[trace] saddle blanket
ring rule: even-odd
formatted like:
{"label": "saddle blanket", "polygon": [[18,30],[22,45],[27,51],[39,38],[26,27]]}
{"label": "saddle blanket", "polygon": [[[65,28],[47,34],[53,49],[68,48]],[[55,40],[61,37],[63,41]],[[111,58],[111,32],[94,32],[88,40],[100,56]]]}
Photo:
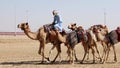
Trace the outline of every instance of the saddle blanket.
{"label": "saddle blanket", "polygon": [[116,31],[114,30],[110,32],[107,36],[107,37],[112,45],[116,44],[117,42],[118,44],[118,36]]}
{"label": "saddle blanket", "polygon": [[118,40],[120,43],[120,29],[116,30],[118,36]]}
{"label": "saddle blanket", "polygon": [[72,47],[78,43],[78,40],[76,31],[72,31],[68,33],[67,34],[67,41],[71,47]]}
{"label": "saddle blanket", "polygon": [[47,24],[42,26],[44,27],[44,28],[46,32],[49,32],[52,28],[53,30],[53,25],[51,24]]}

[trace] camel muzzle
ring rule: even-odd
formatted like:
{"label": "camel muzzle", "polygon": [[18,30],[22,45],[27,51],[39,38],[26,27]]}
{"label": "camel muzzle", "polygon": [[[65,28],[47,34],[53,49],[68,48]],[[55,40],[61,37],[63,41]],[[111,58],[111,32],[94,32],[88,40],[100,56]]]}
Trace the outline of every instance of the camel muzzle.
{"label": "camel muzzle", "polygon": [[21,28],[20,27],[18,23],[17,28]]}

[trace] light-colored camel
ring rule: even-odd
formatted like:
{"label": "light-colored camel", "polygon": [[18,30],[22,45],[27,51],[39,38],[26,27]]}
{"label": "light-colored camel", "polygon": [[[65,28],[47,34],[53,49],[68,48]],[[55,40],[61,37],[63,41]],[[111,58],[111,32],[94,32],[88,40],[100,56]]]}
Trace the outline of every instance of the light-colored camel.
{"label": "light-colored camel", "polygon": [[[97,30],[98,32],[97,33],[98,37],[103,38],[102,41],[104,41],[106,43],[107,47],[106,53],[104,57],[104,61],[103,62],[107,61],[110,49],[110,47],[112,47],[114,52],[114,61],[117,62],[117,60],[115,48],[115,44],[119,42],[118,40],[118,36],[116,30],[112,30],[111,32],[107,33],[106,34],[104,29],[99,29]],[[120,31],[120,29],[117,30]],[[114,42],[113,43],[113,41],[114,41]]]}
{"label": "light-colored camel", "polygon": [[107,43],[106,45],[104,41],[103,42],[104,37],[100,35],[99,36],[98,30],[99,30],[104,33],[105,36],[108,32],[108,30],[107,26],[101,25],[93,25],[95,26],[91,26],[91,30],[92,30],[96,37],[96,42],[100,42],[101,46],[102,44],[103,50],[103,52],[102,59],[105,54],[106,54],[107,46],[106,47]]}
{"label": "light-colored camel", "polygon": [[[99,56],[99,60],[100,58],[101,60],[99,52],[97,48],[97,45],[94,38],[95,36],[92,31],[93,30],[87,30],[86,33],[87,40],[84,40],[84,36],[82,35],[81,34],[82,40],[83,41],[81,41],[84,48],[85,54],[84,52],[84,56],[81,62],[82,64],[88,52],[89,55],[89,49],[93,50],[92,51],[93,57],[93,63],[95,63],[95,52],[94,47],[95,47]],[[81,26],[77,27],[76,24],[70,24],[68,28],[72,30],[79,31],[79,30],[83,30],[83,32],[85,32],[83,28]]]}
{"label": "light-colored camel", "polygon": [[[108,44],[107,41],[106,43],[107,39],[105,39],[105,35],[108,34],[108,29],[106,25],[105,26],[103,25],[94,25],[93,27],[92,25],[93,31],[97,39],[97,42],[100,42],[103,48],[103,55],[102,53],[103,63],[104,63],[107,49]],[[101,32],[101,33],[100,34],[100,32]]]}
{"label": "light-colored camel", "polygon": [[[30,28],[28,23],[20,23],[22,24],[18,24],[18,28],[19,28],[24,31],[25,34],[31,39],[35,40],[39,40],[40,44],[40,47],[38,52],[42,57],[42,63],[44,60],[45,57],[48,61],[48,58],[44,56],[44,50],[45,44],[49,42],[49,38],[48,40],[47,38],[47,34],[44,30],[44,28],[37,29],[39,30],[36,32],[31,32]],[[47,39],[48,41],[45,40]]]}
{"label": "light-colored camel", "polygon": [[[55,61],[58,56],[59,54],[60,56],[61,50],[60,45],[61,43],[59,39],[58,38],[59,34],[55,35],[57,34],[53,31],[52,30],[52,34],[48,34],[48,31],[47,33],[43,27],[39,28],[37,32],[31,32],[30,28],[28,23],[20,23],[22,24],[18,24],[18,28],[19,28],[24,31],[24,32],[30,39],[37,40],[40,42],[40,45],[38,53],[42,56],[42,63],[44,60],[44,58],[48,60],[49,62],[49,57],[45,57],[44,52],[45,44],[49,43],[53,43],[53,47],[56,47],[57,48],[57,52],[58,52],[54,60]],[[64,42],[63,38],[62,41],[63,42]],[[59,36],[59,38],[60,38],[60,37]]]}

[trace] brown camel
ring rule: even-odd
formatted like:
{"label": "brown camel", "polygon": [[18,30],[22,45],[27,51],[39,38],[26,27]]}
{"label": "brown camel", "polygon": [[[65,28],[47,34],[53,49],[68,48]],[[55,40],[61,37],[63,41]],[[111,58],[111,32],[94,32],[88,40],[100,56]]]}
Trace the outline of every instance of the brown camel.
{"label": "brown camel", "polygon": [[[93,63],[95,63],[95,54],[94,54],[95,52],[94,47],[95,47],[99,56],[100,62],[101,60],[100,55],[98,49],[97,50],[97,45],[94,38],[95,37],[92,31],[93,30],[89,30],[85,31],[82,27],[82,26],[77,27],[76,24],[70,24],[68,27],[69,29],[77,31],[82,31],[81,30],[84,32],[81,32],[81,37],[82,40],[81,41],[84,48],[85,54],[84,52],[84,56],[81,62],[82,64],[85,58],[87,53],[89,54],[89,49],[93,50],[92,51],[93,57]],[[87,33],[83,34],[82,33],[86,32]],[[80,37],[79,35],[78,37]],[[78,32],[78,33],[79,33],[80,32]],[[88,54],[88,56],[89,56],[89,55]]]}
{"label": "brown camel", "polygon": [[117,60],[115,48],[115,44],[117,44],[120,40],[119,41],[120,37],[119,39],[120,31],[119,27],[115,30],[110,31],[112,32],[106,33],[105,34],[105,30],[101,29],[96,30],[99,32],[97,32],[98,36],[98,37],[102,37],[104,42],[105,42],[107,46],[107,50],[105,55],[104,58],[103,62],[106,61],[107,61],[110,49],[110,47],[112,47],[114,52],[114,61],[117,62]]}
{"label": "brown camel", "polygon": [[[18,28],[19,28],[24,31],[24,32],[30,39],[37,40],[40,42],[40,45],[38,53],[42,56],[42,63],[44,60],[44,58],[48,60],[49,62],[49,57],[45,57],[44,54],[44,52],[45,44],[49,43],[53,43],[53,47],[56,47],[57,48],[57,52],[58,52],[54,60],[52,61],[55,61],[58,56],[59,54],[60,56],[61,50],[60,46],[61,42],[61,38],[63,43],[64,42],[65,42],[62,38],[58,37],[58,36],[62,36],[58,34],[60,33],[56,34],[53,30],[52,33],[53,34],[48,34],[48,31],[47,33],[43,27],[39,28],[37,32],[31,32],[30,28],[28,24],[29,23],[20,23],[22,24],[18,24]],[[59,40],[59,38],[60,38],[60,39]]]}

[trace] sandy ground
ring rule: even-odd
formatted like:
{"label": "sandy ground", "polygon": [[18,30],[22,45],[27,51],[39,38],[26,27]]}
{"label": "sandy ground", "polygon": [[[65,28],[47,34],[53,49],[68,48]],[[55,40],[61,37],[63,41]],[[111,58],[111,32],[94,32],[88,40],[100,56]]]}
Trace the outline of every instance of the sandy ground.
{"label": "sandy ground", "polygon": [[[85,64],[80,64],[79,62],[82,59],[84,52],[82,45],[76,45],[76,50],[77,56],[79,60],[79,61],[76,62],[73,65],[68,63],[67,62],[66,58],[67,56],[66,52],[67,48],[63,45],[61,45],[62,49],[62,62],[60,63],[58,62],[59,58],[57,59],[55,63],[51,64],[52,63],[45,62],[43,65],[41,62],[41,57],[38,53],[39,43],[40,42],[36,41],[30,39],[25,36],[0,36],[0,68],[120,68],[120,48],[119,44],[115,45],[116,47],[117,59],[119,60],[115,63],[113,60],[113,51],[111,48],[109,59],[105,64],[101,64],[97,62],[99,61],[96,59],[96,64],[91,64],[92,60],[92,56],[90,52],[90,59],[86,61],[85,60]],[[51,44],[47,44],[45,48],[45,55],[48,56],[49,51],[52,46]],[[50,60],[54,60],[53,59],[55,56],[57,52],[56,49],[54,49],[51,56],[50,55]],[[99,43],[98,46],[98,48],[100,52],[101,55],[102,53],[102,47]]]}

